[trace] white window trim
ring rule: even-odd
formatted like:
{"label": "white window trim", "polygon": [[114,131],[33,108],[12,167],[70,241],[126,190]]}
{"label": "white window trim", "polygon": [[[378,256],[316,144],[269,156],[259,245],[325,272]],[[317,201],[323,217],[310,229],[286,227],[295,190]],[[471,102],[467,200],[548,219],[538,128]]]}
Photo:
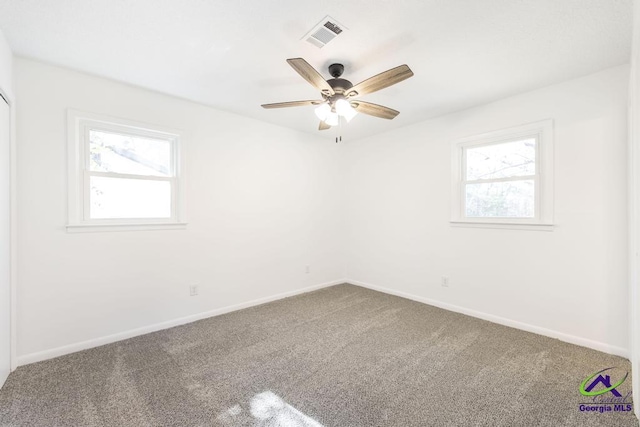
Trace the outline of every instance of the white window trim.
{"label": "white window trim", "polygon": [[[553,120],[548,120],[537,122],[463,138],[453,141],[451,145],[452,177],[451,219],[450,224],[454,226],[484,228],[500,228],[524,230],[531,230],[552,231],[554,227],[553,220]],[[465,217],[464,212],[463,179],[465,166],[464,161],[464,152],[465,148],[495,144],[512,140],[524,137],[534,137],[536,141],[536,150],[535,195],[536,201],[534,218],[475,218]]]}
{"label": "white window trim", "polygon": [[[185,164],[185,139],[184,132],[175,129],[102,115],[69,109],[67,113],[68,175],[68,221],[66,228],[68,232],[122,231],[145,230],[184,229],[186,225],[186,208],[185,199],[186,187]],[[88,181],[88,173],[85,154],[87,133],[89,127],[107,131],[128,132],[138,135],[172,140],[173,158],[176,177],[141,177],[132,175],[127,177],[135,179],[156,179],[172,182],[172,217],[157,219],[136,218],[132,219],[89,219],[85,218],[89,202],[85,186]],[[99,175],[110,176],[108,172]]]}

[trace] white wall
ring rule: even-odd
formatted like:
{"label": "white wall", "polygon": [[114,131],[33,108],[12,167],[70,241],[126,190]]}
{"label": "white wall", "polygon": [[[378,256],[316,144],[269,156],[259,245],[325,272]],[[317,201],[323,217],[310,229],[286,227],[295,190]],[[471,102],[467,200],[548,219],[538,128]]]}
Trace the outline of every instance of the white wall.
{"label": "white wall", "polygon": [[[342,181],[339,159],[341,147],[327,138],[319,138],[126,85],[24,59],[17,59],[14,70],[16,94],[20,100],[17,111],[18,153],[18,205],[20,216],[18,235],[18,363],[26,363],[106,341],[99,339],[139,328],[237,304],[341,279],[344,274],[340,244],[341,227],[339,199]],[[67,234],[65,227],[67,220],[66,145],[66,108],[102,114],[181,129],[187,132],[187,196],[189,224],[187,230]],[[188,286],[198,283],[200,296],[190,298]],[[311,274],[305,274],[306,264],[311,266]]]}
{"label": "white wall", "polygon": [[[634,22],[631,61],[629,96],[629,189],[628,193],[629,207],[629,274],[630,344],[632,368],[633,389],[640,390],[640,294],[639,285],[640,265],[638,252],[640,248],[640,0],[634,0]],[[640,393],[636,393],[633,396],[635,415],[640,418]]]}
{"label": "white wall", "polygon": [[0,90],[10,97],[13,97],[12,76],[12,67],[13,57],[12,52],[1,30],[0,31]]}
{"label": "white wall", "polygon": [[[12,344],[11,327],[11,243],[11,168],[12,147],[11,138],[12,133],[11,118],[11,108],[0,99],[0,387],[3,385],[11,369]],[[0,91],[8,102],[13,103],[12,84],[12,52],[0,30]]]}
{"label": "white wall", "polygon": [[[626,108],[629,68],[624,66],[344,145],[152,92],[20,58],[14,67],[15,91],[18,98],[18,206],[20,214],[18,249],[18,363],[27,363],[147,330],[146,327],[342,279],[347,264],[349,281],[377,287],[618,354],[628,354],[626,195]],[[66,234],[66,108],[70,108],[184,129],[188,134],[188,195],[189,225],[186,231],[161,231]],[[462,137],[549,118],[555,119],[555,230],[551,232],[458,228],[449,227],[450,140]],[[189,284],[200,285],[199,297],[188,297]],[[450,288],[440,287],[441,275],[450,275]],[[304,265],[311,264],[312,274],[304,274]]]}
{"label": "white wall", "polygon": [[[623,66],[578,79],[347,144],[345,152],[347,165],[347,274],[349,281],[382,288],[494,320],[618,354],[628,355],[627,262],[627,94],[629,67]],[[550,118],[555,121],[555,230],[551,232],[450,227],[450,143],[453,139]],[[441,275],[450,276],[450,288],[440,287]]]}

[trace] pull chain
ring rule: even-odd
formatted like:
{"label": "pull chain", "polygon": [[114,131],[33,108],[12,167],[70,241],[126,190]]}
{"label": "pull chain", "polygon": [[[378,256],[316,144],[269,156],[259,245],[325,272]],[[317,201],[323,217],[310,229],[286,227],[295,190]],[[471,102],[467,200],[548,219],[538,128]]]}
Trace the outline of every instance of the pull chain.
{"label": "pull chain", "polygon": [[[343,118],[341,117],[339,117],[339,122],[338,127],[341,132],[342,129],[342,122]],[[340,135],[338,136],[336,136],[336,143],[341,142],[342,142],[342,136]]]}

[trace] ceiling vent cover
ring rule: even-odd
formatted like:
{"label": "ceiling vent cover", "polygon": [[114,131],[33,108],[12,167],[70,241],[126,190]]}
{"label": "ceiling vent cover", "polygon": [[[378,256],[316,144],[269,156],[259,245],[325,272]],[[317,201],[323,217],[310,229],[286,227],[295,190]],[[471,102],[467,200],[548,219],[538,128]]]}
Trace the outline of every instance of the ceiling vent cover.
{"label": "ceiling vent cover", "polygon": [[302,38],[320,49],[344,31],[348,29],[329,16],[327,16],[323,19]]}

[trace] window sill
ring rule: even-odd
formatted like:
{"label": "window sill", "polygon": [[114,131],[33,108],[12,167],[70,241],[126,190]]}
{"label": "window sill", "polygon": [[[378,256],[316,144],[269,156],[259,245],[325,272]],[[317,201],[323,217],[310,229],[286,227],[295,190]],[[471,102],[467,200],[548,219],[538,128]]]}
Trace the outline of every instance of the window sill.
{"label": "window sill", "polygon": [[478,228],[501,229],[523,230],[536,231],[554,231],[554,224],[544,223],[518,223],[496,222],[483,222],[461,221],[450,221],[451,226],[458,227]]}
{"label": "window sill", "polygon": [[71,233],[98,232],[138,231],[167,230],[179,230],[186,229],[187,223],[130,223],[128,224],[70,224],[66,226],[66,232]]}

